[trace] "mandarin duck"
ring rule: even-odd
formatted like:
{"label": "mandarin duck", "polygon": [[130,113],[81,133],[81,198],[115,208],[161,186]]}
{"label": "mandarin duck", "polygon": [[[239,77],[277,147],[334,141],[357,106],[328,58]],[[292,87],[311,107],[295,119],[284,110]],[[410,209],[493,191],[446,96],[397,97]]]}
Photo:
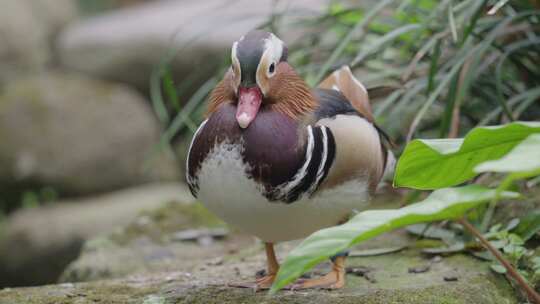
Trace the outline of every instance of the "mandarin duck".
{"label": "mandarin duck", "polygon": [[[310,89],[287,61],[287,46],[271,32],[251,31],[232,44],[231,55],[232,65],[210,95],[206,118],[194,134],[188,153],[186,167],[187,182],[193,195],[225,222],[257,237],[265,243],[267,262],[266,275],[249,284],[232,285],[265,289],[271,286],[279,268],[273,247],[275,243],[302,238],[322,228],[342,224],[354,211],[367,208],[370,194],[374,192],[385,171],[391,167],[392,154],[387,147],[384,133],[375,125],[366,90],[355,78],[347,66],[334,72],[315,89]],[[344,253],[332,258],[332,271],[325,276],[296,283],[294,288],[340,288],[345,284]]]}

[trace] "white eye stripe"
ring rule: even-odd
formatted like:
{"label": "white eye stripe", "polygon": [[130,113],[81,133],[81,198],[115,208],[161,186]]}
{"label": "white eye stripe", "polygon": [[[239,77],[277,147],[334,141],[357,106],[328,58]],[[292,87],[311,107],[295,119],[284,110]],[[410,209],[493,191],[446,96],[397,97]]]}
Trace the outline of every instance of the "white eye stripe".
{"label": "white eye stripe", "polygon": [[[264,95],[268,94],[269,86],[268,80],[276,74],[277,66],[280,60],[283,53],[283,48],[284,44],[281,40],[271,33],[270,32],[270,36],[264,40],[264,51],[260,59],[259,63],[257,67],[256,76],[256,81]],[[274,65],[274,71],[270,73],[270,68],[273,63]]]}
{"label": "white eye stripe", "polygon": [[[283,42],[278,38],[274,34],[270,33],[270,37],[265,40],[265,49],[258,66],[263,65],[266,70],[265,72],[267,77],[269,78],[274,76],[277,68],[277,64],[280,60],[282,56],[283,52]],[[272,72],[271,70],[271,66],[274,65]],[[263,63],[268,63],[265,67]]]}
{"label": "white eye stripe", "polygon": [[283,47],[284,43],[272,33],[270,33],[270,37],[266,39],[265,40],[265,54],[267,50],[268,51],[269,51],[272,61],[279,62],[280,59],[283,53]]}
{"label": "white eye stripe", "polygon": [[232,67],[234,78],[234,86],[235,92],[240,84],[241,78],[241,68],[239,60],[237,56],[237,50],[238,42],[234,42],[232,48],[231,53],[231,57]]}

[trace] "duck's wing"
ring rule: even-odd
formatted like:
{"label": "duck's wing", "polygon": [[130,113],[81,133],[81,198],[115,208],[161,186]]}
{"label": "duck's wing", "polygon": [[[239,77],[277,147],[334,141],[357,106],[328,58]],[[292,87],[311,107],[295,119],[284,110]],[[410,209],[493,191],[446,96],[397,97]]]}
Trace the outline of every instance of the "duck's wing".
{"label": "duck's wing", "polygon": [[383,151],[385,156],[384,174],[383,179],[390,181],[392,180],[396,160],[393,154],[390,150],[394,146],[393,142],[384,130],[381,129],[375,122],[367,90],[363,84],[358,79],[357,80],[348,66],[342,66],[341,68],[335,71],[320,83],[318,88],[332,90],[340,92],[358,113],[360,113],[363,118],[372,123],[379,133]]}
{"label": "duck's wing", "polygon": [[352,180],[359,180],[366,183],[370,190],[374,190],[382,177],[385,165],[387,152],[386,148],[381,142],[381,138],[376,126],[354,107],[342,93],[336,90],[316,89],[314,92],[319,103],[319,107],[314,111],[314,116],[317,126],[324,126],[328,128],[334,139],[335,145],[335,154],[334,161],[328,172],[326,179],[320,188],[333,188]]}
{"label": "duck's wing", "polygon": [[351,103],[355,110],[362,114],[364,118],[373,123],[374,119],[371,106],[369,100],[368,93],[366,89],[354,76],[348,66],[343,66],[343,67],[335,71],[319,84],[318,88],[338,91],[342,93],[346,100]]}

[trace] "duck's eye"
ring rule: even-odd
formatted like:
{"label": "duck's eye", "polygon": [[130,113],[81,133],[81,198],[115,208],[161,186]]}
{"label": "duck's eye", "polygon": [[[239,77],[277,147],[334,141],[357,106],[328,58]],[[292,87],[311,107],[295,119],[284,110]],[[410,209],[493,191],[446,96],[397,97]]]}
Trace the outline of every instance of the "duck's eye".
{"label": "duck's eye", "polygon": [[271,63],[269,67],[269,70],[268,71],[271,76],[275,71],[275,63]]}

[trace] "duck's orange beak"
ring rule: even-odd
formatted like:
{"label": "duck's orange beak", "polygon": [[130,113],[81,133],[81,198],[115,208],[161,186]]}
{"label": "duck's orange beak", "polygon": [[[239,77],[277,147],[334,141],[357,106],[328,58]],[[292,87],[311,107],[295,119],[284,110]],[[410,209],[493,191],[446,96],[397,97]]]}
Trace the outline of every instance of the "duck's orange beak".
{"label": "duck's orange beak", "polygon": [[251,122],[255,119],[261,105],[262,101],[262,92],[258,86],[247,88],[241,86],[238,90],[238,101],[236,117],[238,123],[240,127],[244,129],[248,127]]}

